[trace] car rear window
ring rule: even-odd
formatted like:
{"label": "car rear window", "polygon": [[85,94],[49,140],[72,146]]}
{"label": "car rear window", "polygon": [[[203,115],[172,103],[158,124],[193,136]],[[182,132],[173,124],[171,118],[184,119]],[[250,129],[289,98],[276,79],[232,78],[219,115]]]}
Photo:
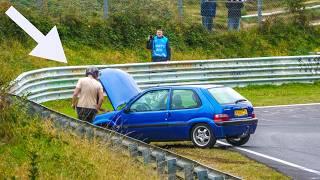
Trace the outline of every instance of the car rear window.
{"label": "car rear window", "polygon": [[194,91],[190,90],[184,90],[180,89],[182,90],[173,90],[171,102],[171,104],[170,106],[172,110],[187,109],[198,108],[200,105],[201,107],[201,102],[198,96]]}
{"label": "car rear window", "polygon": [[221,87],[217,88],[212,88],[208,89],[208,90],[213,97],[221,104],[228,104],[235,103],[239,100],[245,100],[245,98],[237,92],[231,88],[229,87]]}

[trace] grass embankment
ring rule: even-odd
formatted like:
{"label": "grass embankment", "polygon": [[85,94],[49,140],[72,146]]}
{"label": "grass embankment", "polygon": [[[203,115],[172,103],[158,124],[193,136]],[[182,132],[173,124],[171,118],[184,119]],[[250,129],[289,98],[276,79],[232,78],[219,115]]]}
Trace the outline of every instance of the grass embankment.
{"label": "grass embankment", "polygon": [[119,150],[112,150],[107,146],[95,140],[90,141],[84,138],[81,138],[72,133],[59,131],[55,129],[50,121],[43,121],[36,117],[31,117],[25,113],[23,105],[10,106],[3,101],[0,104],[0,119],[0,179],[31,179],[35,178],[44,179],[147,179],[158,179],[155,171],[149,167],[145,167],[136,163]]}
{"label": "grass embankment", "polygon": [[[33,7],[25,1],[21,0],[14,3],[15,7],[34,24],[39,30],[45,34],[55,25],[57,25],[68,61],[68,65],[105,64],[114,64],[140,62],[150,62],[150,53],[145,47],[146,36],[153,34],[159,26],[165,29],[165,34],[169,37],[172,50],[172,59],[177,60],[208,59],[242,57],[277,56],[286,55],[302,55],[314,51],[320,47],[320,28],[304,27],[292,24],[290,20],[276,19],[264,23],[261,29],[253,28],[237,32],[207,32],[200,23],[191,22],[179,23],[172,5],[168,6],[160,1],[155,1],[150,7],[150,2],[140,2],[130,1],[125,8],[110,15],[109,19],[87,15],[76,9],[72,11],[68,8],[73,4],[69,1],[69,5],[56,7],[63,7],[67,9],[54,9],[55,5],[50,6],[50,11],[46,12],[40,11]],[[9,69],[15,69],[11,75],[12,79],[23,72],[44,67],[62,66],[66,65],[29,56],[30,51],[36,46],[35,42],[19,27],[6,16],[4,12],[9,8],[11,4],[3,1],[0,5],[0,50],[0,75]]]}
{"label": "grass embankment", "polygon": [[[194,148],[194,146],[189,143],[181,142],[183,143],[155,143],[155,144],[190,158],[194,159],[212,167],[240,176],[246,179],[290,179],[286,177],[262,164],[258,163],[243,156],[236,152],[226,150],[217,148],[203,150],[203,149]],[[320,103],[320,83],[318,82],[313,84],[286,84],[279,86],[270,85],[256,86],[251,86],[243,88],[236,88],[240,93],[251,101],[255,106],[280,105],[306,103]],[[54,101],[43,103],[47,107],[74,117],[76,117],[75,111],[70,108],[70,100],[61,100],[59,101]],[[111,111],[111,107],[107,102],[104,106]]]}

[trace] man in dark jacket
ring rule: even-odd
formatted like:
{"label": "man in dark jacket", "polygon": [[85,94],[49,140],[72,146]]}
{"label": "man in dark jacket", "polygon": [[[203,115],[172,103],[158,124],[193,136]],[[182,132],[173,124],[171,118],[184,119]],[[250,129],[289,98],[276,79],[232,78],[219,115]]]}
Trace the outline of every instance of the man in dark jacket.
{"label": "man in dark jacket", "polygon": [[214,0],[201,0],[201,9],[202,23],[204,27],[206,27],[207,30],[212,31],[213,27],[213,19],[216,15],[216,1]]}
{"label": "man in dark jacket", "polygon": [[160,29],[158,29],[156,35],[157,36],[154,36],[150,35],[148,40],[147,43],[147,49],[149,49],[151,50],[152,60],[153,62],[157,62],[168,61],[171,59],[171,51],[168,38],[163,35],[163,31]]}
{"label": "man in dark jacket", "polygon": [[243,2],[245,1],[243,0],[227,0],[226,5],[226,6],[228,9],[228,29],[231,30],[238,30],[240,29],[241,11],[241,10],[244,6]]}

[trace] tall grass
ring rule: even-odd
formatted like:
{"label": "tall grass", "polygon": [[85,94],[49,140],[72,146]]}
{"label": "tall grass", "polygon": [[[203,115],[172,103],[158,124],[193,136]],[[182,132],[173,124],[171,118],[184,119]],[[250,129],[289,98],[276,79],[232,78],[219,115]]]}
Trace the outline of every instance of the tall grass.
{"label": "tall grass", "polygon": [[60,131],[54,128],[51,121],[45,121],[38,118],[29,116],[24,109],[24,104],[20,104],[10,105],[5,102],[1,102],[0,127],[0,179],[5,179],[9,178],[16,179],[110,179],[155,179],[159,178],[151,168],[140,166],[118,149],[117,152],[111,149],[105,144],[101,143],[95,139],[90,141],[88,139],[79,137],[73,133]]}

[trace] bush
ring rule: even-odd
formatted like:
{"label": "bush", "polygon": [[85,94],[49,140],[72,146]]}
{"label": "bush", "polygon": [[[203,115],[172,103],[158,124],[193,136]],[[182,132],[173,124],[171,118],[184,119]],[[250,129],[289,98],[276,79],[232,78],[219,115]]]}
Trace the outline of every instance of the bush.
{"label": "bush", "polygon": [[308,27],[310,23],[310,18],[306,12],[305,9],[306,7],[305,2],[306,4],[306,0],[287,0],[286,2],[289,12],[293,14],[294,18],[293,16],[294,20],[293,21],[296,25],[304,27]]}
{"label": "bush", "polygon": [[[51,13],[51,8],[48,15],[44,16],[42,11],[36,10],[32,7],[28,9],[21,0],[15,3],[21,2],[19,11],[31,20],[31,22],[45,34],[57,23],[60,36],[64,46],[73,50],[77,50],[81,47],[88,46],[103,49],[109,48],[116,51],[134,50],[143,59],[147,53],[145,49],[145,45],[148,35],[154,34],[156,29],[161,28],[165,30],[165,35],[169,38],[172,48],[177,52],[183,53],[194,49],[210,57],[222,58],[229,57],[245,57],[278,55],[301,54],[305,54],[319,46],[319,31],[300,23],[277,18],[267,19],[261,29],[250,29],[245,31],[235,32],[208,32],[199,24],[192,22],[192,24],[178,22],[175,4],[165,1],[151,0],[144,0],[113,2],[110,11],[111,13],[108,19],[92,16],[86,16],[86,11],[82,14],[77,10],[71,11]],[[19,28],[7,16],[1,16],[0,19],[2,26],[0,26],[0,42],[16,40],[25,46],[30,46],[30,42],[34,42],[24,31]],[[300,16],[300,11],[302,0],[297,1],[291,0],[287,2],[292,12]],[[4,13],[10,5],[9,3],[0,3],[0,12]],[[72,0],[67,0],[65,8],[70,8]],[[304,22],[302,16],[299,21]],[[52,3],[59,3],[53,0]],[[189,1],[186,3],[193,3]]]}

